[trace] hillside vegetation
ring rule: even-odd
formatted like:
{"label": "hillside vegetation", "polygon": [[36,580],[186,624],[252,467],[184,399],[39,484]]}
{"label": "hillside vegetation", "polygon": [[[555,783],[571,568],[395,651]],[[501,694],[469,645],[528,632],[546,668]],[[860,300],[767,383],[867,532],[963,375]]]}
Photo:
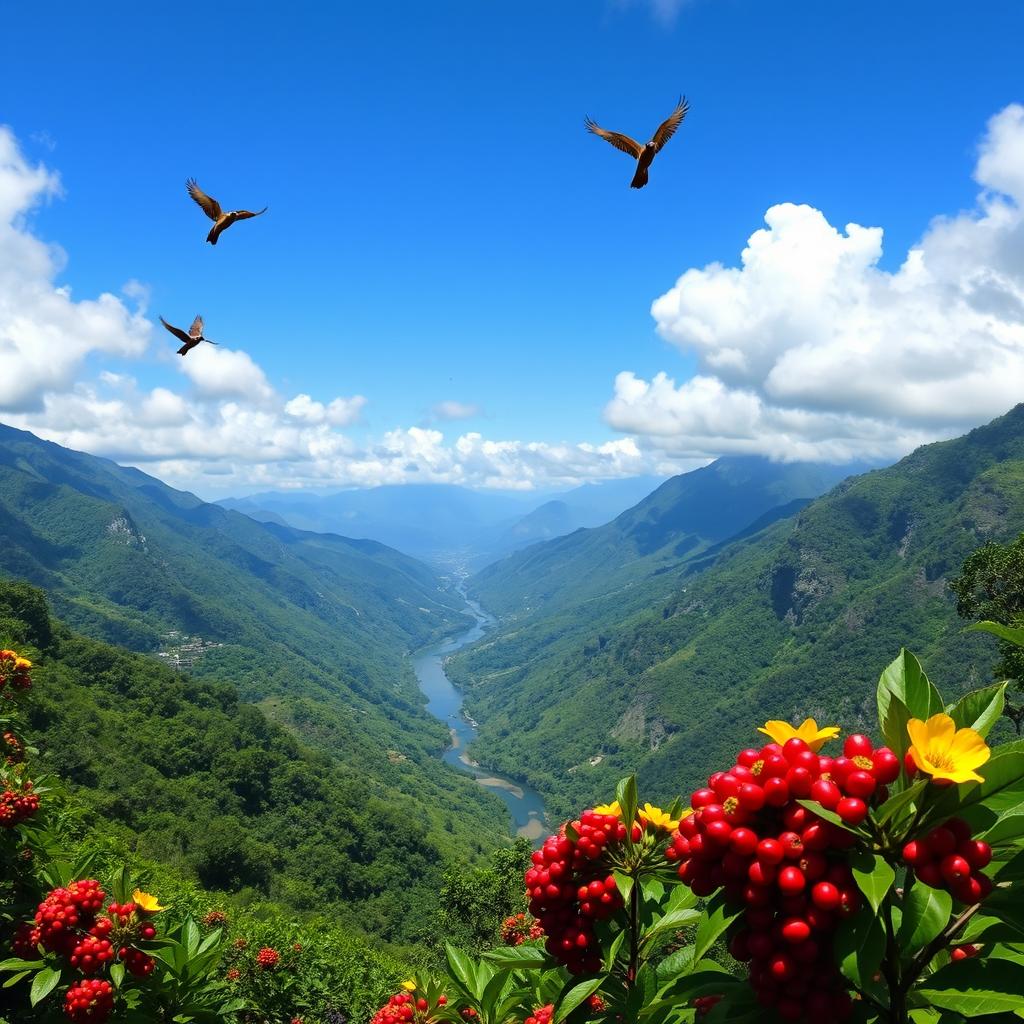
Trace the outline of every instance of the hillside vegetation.
{"label": "hillside vegetation", "polygon": [[[625,553],[608,537],[608,551],[632,577],[627,587],[580,569],[578,559],[558,564],[566,539],[538,546],[478,576],[473,587],[485,603],[495,602],[503,585],[505,619],[497,633],[453,660],[452,675],[467,691],[470,710],[483,724],[477,749],[496,768],[527,779],[549,797],[556,812],[605,793],[617,775],[638,765],[642,783],[658,797],[696,783],[697,766],[717,762],[743,733],[745,720],[786,719],[800,710],[832,719],[841,715],[855,725],[864,719],[874,681],[869,651],[912,645],[941,676],[963,688],[988,676],[993,640],[965,634],[946,582],[972,550],[988,540],[1006,540],[1024,530],[1024,405],[1006,415],[962,438],[923,447],[894,466],[849,479],[800,511],[717,547],[662,555],[656,570],[633,548]],[[545,600],[533,611],[528,557],[544,565]],[[709,506],[674,513],[707,517],[722,510]]]}

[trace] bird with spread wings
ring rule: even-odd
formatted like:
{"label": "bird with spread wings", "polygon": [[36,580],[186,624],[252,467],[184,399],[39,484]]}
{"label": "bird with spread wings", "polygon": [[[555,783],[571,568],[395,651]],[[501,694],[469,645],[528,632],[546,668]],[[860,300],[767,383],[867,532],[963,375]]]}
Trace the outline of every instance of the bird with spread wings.
{"label": "bird with spread wings", "polygon": [[224,212],[217,200],[209,196],[202,191],[194,178],[188,178],[185,186],[190,196],[214,223],[206,239],[211,245],[216,245],[220,234],[237,221],[252,218],[265,213],[268,207],[256,212],[245,210],[235,210]]}
{"label": "bird with spread wings", "polygon": [[616,148],[637,160],[637,167],[630,188],[643,188],[648,182],[648,169],[655,156],[673,135],[687,114],[689,107],[685,97],[681,97],[672,113],[659,127],[650,141],[643,146],[627,135],[603,129],[589,118],[585,118],[585,125],[588,131],[604,139]]}
{"label": "bird with spread wings", "polygon": [[182,347],[177,350],[177,354],[184,356],[193,348],[204,342],[215,345],[217,343],[203,336],[204,322],[201,315],[197,315],[194,320],[187,334],[181,329],[168,323],[160,315],[159,320],[170,333],[183,342]]}

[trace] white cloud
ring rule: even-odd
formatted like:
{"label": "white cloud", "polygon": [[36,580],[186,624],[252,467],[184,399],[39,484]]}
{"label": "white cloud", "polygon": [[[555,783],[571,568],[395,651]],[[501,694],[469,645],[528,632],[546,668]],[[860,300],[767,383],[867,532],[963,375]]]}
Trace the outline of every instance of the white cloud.
{"label": "white cloud", "polygon": [[455,400],[446,400],[433,405],[431,412],[436,419],[446,421],[469,419],[480,415],[482,410],[477,404],[465,403]]}
{"label": "white cloud", "polygon": [[70,288],[54,283],[65,262],[62,251],[35,238],[25,226],[25,216],[38,204],[60,194],[59,177],[41,164],[33,166],[25,159],[10,128],[0,125],[0,408],[15,410],[38,409],[47,390],[68,388],[75,379],[87,357],[93,353],[118,356],[137,356],[144,351],[151,328],[139,310],[129,310],[117,297],[106,292],[95,299],[73,300]]}
{"label": "white cloud", "polygon": [[716,263],[688,271],[651,306],[660,335],[698,359],[698,376],[678,386],[663,373],[646,382],[627,372],[619,374],[604,416],[611,426],[643,436],[646,444],[670,453],[758,452],[780,458],[895,457],[922,442],[951,436],[1006,411],[1024,396],[1024,107],[1013,104],[992,118],[980,147],[975,177],[984,189],[974,211],[935,221],[894,273],[881,269],[883,230],[850,224],[840,232],[815,208],[786,203],[768,209],[765,227],[752,234],[736,268]]}
{"label": "white cloud", "polygon": [[285,404],[284,408],[286,413],[295,419],[314,424],[325,423],[340,427],[349,426],[359,421],[363,409],[366,404],[366,399],[359,395],[348,398],[336,398],[326,405],[312,399],[308,394],[299,394]]}

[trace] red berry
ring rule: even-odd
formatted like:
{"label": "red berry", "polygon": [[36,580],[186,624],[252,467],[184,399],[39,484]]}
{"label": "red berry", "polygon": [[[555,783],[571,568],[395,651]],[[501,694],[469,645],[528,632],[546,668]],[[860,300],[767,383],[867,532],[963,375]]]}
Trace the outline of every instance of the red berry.
{"label": "red berry", "polygon": [[951,854],[943,859],[940,864],[940,870],[945,880],[952,886],[970,875],[971,867],[965,858],[956,854]]}
{"label": "red berry", "polygon": [[904,845],[902,853],[904,861],[909,865],[916,867],[929,862],[933,859],[931,851],[925,840],[912,840]]}
{"label": "red berry", "polygon": [[851,734],[846,739],[844,743],[843,752],[846,757],[851,759],[857,756],[863,756],[870,757],[874,749],[872,741],[866,735],[860,734]]}
{"label": "red berry", "polygon": [[766,779],[763,785],[764,799],[769,806],[778,807],[784,806],[790,800],[789,788],[784,777],[773,776]]}
{"label": "red berry", "polygon": [[803,942],[810,937],[811,931],[810,925],[804,920],[797,917],[789,919],[783,923],[781,931],[784,939],[791,944],[798,944]]}
{"label": "red berry", "polygon": [[765,800],[765,795],[763,789],[758,785],[754,783],[743,783],[740,787],[737,799],[741,808],[750,811],[755,811],[759,810],[763,807]]}
{"label": "red berry", "polygon": [[837,909],[840,904],[840,891],[835,885],[827,881],[820,881],[814,885],[811,891],[811,898],[815,906],[823,910],[830,911]]}
{"label": "red berry", "polygon": [[811,797],[827,809],[834,810],[842,796],[840,789],[834,782],[822,779],[817,779],[812,786]]}
{"label": "red berry", "polygon": [[855,797],[845,797],[839,801],[835,808],[836,812],[847,825],[857,825],[864,821],[868,813],[868,807],[862,799]]}
{"label": "red berry", "polygon": [[987,866],[992,860],[992,851],[990,845],[984,841],[968,839],[959,845],[958,852],[969,864],[972,869],[980,870]]}
{"label": "red berry", "polygon": [[783,892],[790,893],[794,893],[802,891],[805,887],[806,881],[804,874],[800,869],[794,866],[786,866],[779,871],[777,881],[778,886]]}
{"label": "red berry", "polygon": [[900,770],[900,760],[888,746],[877,749],[871,756],[873,765],[873,773],[878,785],[888,785],[898,778]]}
{"label": "red berry", "polygon": [[757,846],[756,855],[759,862],[764,865],[777,865],[784,859],[785,851],[782,843],[775,839],[767,838],[761,840]]}
{"label": "red berry", "polygon": [[875,777],[867,771],[857,769],[849,773],[846,778],[843,787],[848,796],[866,799],[874,793],[877,785]]}
{"label": "red berry", "polygon": [[730,837],[730,846],[733,851],[743,856],[749,856],[753,854],[757,848],[759,840],[757,834],[751,829],[744,827],[739,827],[732,830]]}

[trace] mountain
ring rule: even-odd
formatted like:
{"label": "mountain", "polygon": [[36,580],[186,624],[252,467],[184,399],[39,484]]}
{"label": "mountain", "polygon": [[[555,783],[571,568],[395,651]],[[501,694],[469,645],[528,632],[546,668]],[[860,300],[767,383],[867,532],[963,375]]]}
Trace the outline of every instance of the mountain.
{"label": "mountain", "polygon": [[[484,572],[473,583],[486,603],[498,600],[500,585],[515,586],[506,565],[521,564],[525,581],[517,591],[507,591],[501,628],[450,663],[450,674],[467,692],[467,707],[482,727],[474,754],[496,769],[528,780],[546,795],[555,813],[608,795],[615,779],[636,767],[644,787],[662,797],[685,790],[757,738],[752,727],[769,719],[800,719],[807,715],[871,728],[873,691],[880,670],[906,645],[923,659],[926,669],[950,692],[985,679],[994,657],[993,640],[964,632],[946,583],[970,552],[988,540],[1004,541],[1024,531],[1024,405],[961,438],[922,447],[895,465],[849,479],[793,514],[750,526],[737,538],[665,561],[624,587],[604,573],[595,554],[585,575],[579,553],[561,554],[573,537],[543,544]],[[649,545],[664,553],[658,533],[625,528],[653,522],[637,510],[617,520],[604,548],[614,567]],[[549,581],[528,565],[531,558],[546,564]],[[680,509],[686,534],[696,524]],[[670,482],[675,489],[687,486],[685,477]]]}
{"label": "mountain", "polygon": [[[775,463],[759,457],[722,458],[705,467],[671,478],[638,503],[599,528],[574,532],[550,543],[530,547],[483,570],[472,580],[472,590],[490,610],[503,614],[555,607],[565,602],[578,601],[672,568],[684,557],[690,557],[748,527],[762,516],[789,514],[799,504],[817,496],[861,467],[800,463]],[[559,510],[551,510],[548,517],[557,517]]]}
{"label": "mountain", "polygon": [[466,624],[461,603],[427,566],[376,542],[313,534],[285,526],[264,524],[171,488],[144,473],[46,442],[28,433],[0,425],[0,572],[44,588],[58,617],[86,635],[185,666],[195,679],[231,683],[244,699],[363,780],[366,791],[393,791],[452,811],[430,817],[430,841],[438,855],[477,849],[480,833],[497,843],[507,828],[502,804],[437,759],[448,741],[447,727],[427,714],[406,654]]}
{"label": "mountain", "polygon": [[456,566],[477,569],[529,543],[605,522],[652,491],[662,479],[645,476],[585,485],[564,493],[552,493],[540,498],[533,492],[478,490],[443,484],[392,485],[322,494],[283,492],[267,492],[246,497],[223,499],[218,503],[262,521],[284,523],[303,529],[374,539],[442,567]]}

